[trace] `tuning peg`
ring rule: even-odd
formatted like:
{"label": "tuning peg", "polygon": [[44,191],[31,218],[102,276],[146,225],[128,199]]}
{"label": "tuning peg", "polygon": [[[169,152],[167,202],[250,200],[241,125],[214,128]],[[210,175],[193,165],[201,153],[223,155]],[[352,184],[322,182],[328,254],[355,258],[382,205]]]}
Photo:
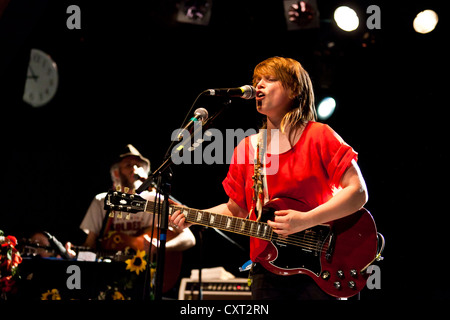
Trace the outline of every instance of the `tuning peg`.
{"label": "tuning peg", "polygon": [[114,218],[115,214],[114,210],[113,212],[112,210],[109,214],[110,219],[111,218]]}
{"label": "tuning peg", "polygon": [[116,191],[120,192],[122,188],[121,189],[121,185],[117,185],[116,187]]}
{"label": "tuning peg", "polygon": [[130,220],[130,213],[128,213],[125,218],[126,220]]}
{"label": "tuning peg", "polygon": [[117,218],[121,219],[122,217],[122,213],[120,210],[116,215]]}
{"label": "tuning peg", "polygon": [[136,189],[134,188],[133,188],[131,193],[134,194],[136,193]]}
{"label": "tuning peg", "polygon": [[129,189],[129,187],[124,187],[124,193],[128,193]]}

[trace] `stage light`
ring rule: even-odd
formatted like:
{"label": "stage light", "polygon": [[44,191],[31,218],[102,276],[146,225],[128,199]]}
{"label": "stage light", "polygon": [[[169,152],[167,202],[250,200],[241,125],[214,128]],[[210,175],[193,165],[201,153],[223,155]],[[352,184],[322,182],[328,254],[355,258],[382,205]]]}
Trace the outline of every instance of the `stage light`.
{"label": "stage light", "polygon": [[178,7],[178,12],[176,18],[177,22],[208,26],[211,16],[212,0],[182,0]]}
{"label": "stage light", "polygon": [[343,30],[348,32],[353,31],[357,29],[359,25],[359,19],[355,11],[349,7],[345,6],[341,6],[336,9],[334,13],[334,19],[339,28]]}
{"label": "stage light", "polygon": [[331,116],[334,112],[336,107],[336,100],[331,97],[325,97],[319,104],[317,108],[317,112],[319,120],[326,120],[331,117]]}
{"label": "stage light", "polygon": [[432,10],[425,10],[421,12],[415,17],[415,18],[413,22],[413,27],[416,32],[424,34],[428,33],[434,30],[438,22],[438,15]]}
{"label": "stage light", "polygon": [[301,1],[295,0],[283,0],[285,16],[287,23],[287,29],[290,30],[306,29],[317,28],[320,26],[319,17],[319,12],[317,6],[316,0]]}

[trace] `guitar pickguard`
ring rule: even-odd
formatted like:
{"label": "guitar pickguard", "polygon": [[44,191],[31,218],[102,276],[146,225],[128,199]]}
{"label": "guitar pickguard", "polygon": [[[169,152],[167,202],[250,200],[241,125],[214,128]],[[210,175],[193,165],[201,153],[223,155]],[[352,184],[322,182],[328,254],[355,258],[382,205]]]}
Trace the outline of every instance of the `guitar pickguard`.
{"label": "guitar pickguard", "polygon": [[286,240],[281,238],[276,239],[271,241],[276,250],[276,258],[268,263],[280,269],[285,269],[286,271],[294,269],[306,269],[318,276],[322,273],[321,258],[321,254],[324,249],[324,243],[330,232],[330,226],[321,225],[289,236],[288,239],[293,239],[300,245],[286,245]]}
{"label": "guitar pickguard", "polygon": [[[259,257],[261,263],[273,272],[283,275],[302,273],[311,273],[319,277],[322,272],[322,265],[321,260],[324,251],[328,245],[328,239],[331,233],[331,229],[330,225],[318,225],[309,229],[290,235],[286,238],[281,237],[274,233],[271,241],[263,252]],[[262,214],[261,221],[274,220],[274,212],[283,208],[278,206],[276,202],[273,206],[264,206]]]}

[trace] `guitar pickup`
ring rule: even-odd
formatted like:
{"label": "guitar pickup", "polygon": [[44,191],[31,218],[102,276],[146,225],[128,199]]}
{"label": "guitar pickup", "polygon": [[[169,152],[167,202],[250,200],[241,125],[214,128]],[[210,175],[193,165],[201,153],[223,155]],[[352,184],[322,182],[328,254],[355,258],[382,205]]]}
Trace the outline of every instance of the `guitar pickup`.
{"label": "guitar pickup", "polygon": [[332,255],[334,251],[335,239],[334,233],[332,232],[331,231],[328,243],[328,247],[325,254],[325,257],[328,262],[330,262]]}

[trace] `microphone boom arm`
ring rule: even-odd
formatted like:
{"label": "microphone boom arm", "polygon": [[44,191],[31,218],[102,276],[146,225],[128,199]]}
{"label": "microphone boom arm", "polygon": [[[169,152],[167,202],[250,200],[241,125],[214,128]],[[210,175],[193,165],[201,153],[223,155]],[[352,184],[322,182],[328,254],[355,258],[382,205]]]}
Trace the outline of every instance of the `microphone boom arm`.
{"label": "microphone boom arm", "polygon": [[[173,153],[171,153],[162,164],[156,170],[149,174],[148,178],[146,179],[136,191],[137,195],[152,186],[154,175],[156,174],[158,175],[163,173],[172,163],[172,157]],[[190,137],[194,137],[197,132],[203,128],[206,127],[220,115],[231,102],[231,99],[225,99],[224,103],[224,107],[223,107],[217,112],[212,116],[205,120],[202,126],[197,127],[192,133]],[[186,149],[192,140],[193,139],[188,139],[177,149]]]}

